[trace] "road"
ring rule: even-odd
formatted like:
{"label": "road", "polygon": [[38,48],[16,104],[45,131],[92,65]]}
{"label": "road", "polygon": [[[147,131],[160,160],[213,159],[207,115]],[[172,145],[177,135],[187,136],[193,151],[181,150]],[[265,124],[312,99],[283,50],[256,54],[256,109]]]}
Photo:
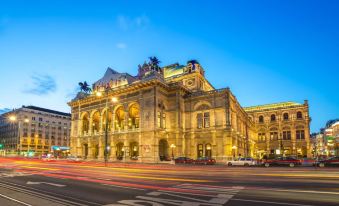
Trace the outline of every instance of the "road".
{"label": "road", "polygon": [[339,205],[339,168],[315,168],[309,167],[291,168],[277,167],[273,168],[255,167],[248,168],[220,166],[222,165],[209,166],[154,164],[134,164],[110,163],[106,168],[102,163],[94,162],[68,162],[64,161],[46,162],[39,160],[32,160],[13,158],[0,158],[0,206],[47,206],[72,205],[81,206],[85,205],[102,206],[124,205],[149,206],[175,205],[192,206],[216,206],[220,205],[235,206],[245,206],[260,205],[264,206],[281,205],[292,206]]}

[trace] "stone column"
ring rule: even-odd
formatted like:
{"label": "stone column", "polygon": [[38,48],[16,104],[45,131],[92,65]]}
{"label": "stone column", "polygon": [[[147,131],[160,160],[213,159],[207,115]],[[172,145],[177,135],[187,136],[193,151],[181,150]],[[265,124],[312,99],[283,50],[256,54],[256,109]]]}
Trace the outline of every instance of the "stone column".
{"label": "stone column", "polygon": [[99,147],[98,159],[102,160],[103,158],[104,160],[104,152],[105,148],[104,137],[100,136],[99,139],[99,145],[98,149]]}

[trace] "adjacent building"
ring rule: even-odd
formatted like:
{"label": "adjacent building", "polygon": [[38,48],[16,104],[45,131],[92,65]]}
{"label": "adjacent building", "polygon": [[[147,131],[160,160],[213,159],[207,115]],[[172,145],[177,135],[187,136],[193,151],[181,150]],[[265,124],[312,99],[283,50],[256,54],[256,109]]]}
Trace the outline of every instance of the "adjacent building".
{"label": "adjacent building", "polygon": [[33,106],[24,106],[20,108],[0,115],[0,142],[3,146],[2,151],[2,155],[6,155],[40,156],[44,154],[52,153],[56,156],[66,155],[69,150],[69,142],[71,123],[71,114]]}
{"label": "adjacent building", "polygon": [[310,122],[308,101],[305,100],[304,104],[293,102],[286,102],[249,107],[243,108],[247,113],[255,124],[255,129],[257,134],[258,157],[281,155],[304,157],[312,157],[312,143],[310,140]]}
{"label": "adjacent building", "polygon": [[[103,159],[107,148],[109,159],[114,160],[149,162],[158,162],[169,157],[187,156],[192,158],[205,157],[211,157],[220,162],[239,156],[258,156],[257,150],[264,150],[259,154],[277,152],[277,147],[275,141],[277,134],[287,136],[281,151],[286,154],[293,154],[300,150],[300,154],[309,155],[309,126],[308,105],[293,103],[293,106],[283,104],[272,110],[266,111],[267,105],[258,109],[242,107],[229,88],[217,89],[205,78],[205,70],[196,60],[188,61],[186,65],[174,64],[161,68],[152,60],[139,66],[138,74],[134,76],[127,73],[119,73],[109,67],[102,78],[93,84],[91,93],[80,92],[69,104],[72,113],[71,146],[71,153],[89,159]],[[258,144],[258,136],[270,136],[270,131],[274,132],[274,140],[267,137],[267,144],[263,145],[263,140]],[[268,121],[272,114],[276,115],[276,121]],[[289,116],[285,121],[282,111],[286,111]],[[284,131],[289,131],[285,135]]]}
{"label": "adjacent building", "polygon": [[325,151],[327,156],[339,156],[339,121],[335,121],[326,128],[325,127],[324,134],[324,139]]}

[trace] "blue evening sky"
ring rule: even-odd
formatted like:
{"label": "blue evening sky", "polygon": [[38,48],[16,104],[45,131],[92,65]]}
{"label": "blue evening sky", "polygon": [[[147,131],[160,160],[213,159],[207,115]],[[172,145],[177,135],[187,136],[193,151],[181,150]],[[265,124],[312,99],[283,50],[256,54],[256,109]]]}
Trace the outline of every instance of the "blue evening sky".
{"label": "blue evening sky", "polygon": [[205,69],[207,78],[217,88],[230,87],[242,106],[247,106],[285,101],[296,101],[301,103],[308,98],[312,120],[311,127],[313,133],[325,124],[327,120],[339,117],[339,88],[338,84],[339,70],[339,1],[266,0],[206,1],[199,0],[185,1],[181,0],[159,1],[98,1],[72,0],[34,1],[0,0],[0,108],[16,108],[22,105],[34,105],[69,112],[68,102],[75,96],[78,82],[85,80],[92,83],[101,77],[108,66],[122,72],[127,72],[133,75],[137,74],[137,65],[142,63],[150,56],[156,55],[161,61],[162,66],[177,62],[184,64],[191,59],[197,59]]}

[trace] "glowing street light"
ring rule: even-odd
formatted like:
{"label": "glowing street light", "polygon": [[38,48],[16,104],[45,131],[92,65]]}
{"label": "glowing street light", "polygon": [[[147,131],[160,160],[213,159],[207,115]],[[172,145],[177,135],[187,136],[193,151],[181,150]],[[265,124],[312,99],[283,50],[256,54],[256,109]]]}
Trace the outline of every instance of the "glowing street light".
{"label": "glowing street light", "polygon": [[9,119],[11,122],[15,122],[17,119],[17,117],[13,115],[11,115],[10,117],[9,115]]}
{"label": "glowing street light", "polygon": [[171,144],[170,146],[172,149],[172,159],[174,159],[174,148],[177,146],[175,144]]}
{"label": "glowing street light", "polygon": [[233,160],[235,157],[235,151],[237,148],[238,147],[234,145],[232,146],[233,154]]}

